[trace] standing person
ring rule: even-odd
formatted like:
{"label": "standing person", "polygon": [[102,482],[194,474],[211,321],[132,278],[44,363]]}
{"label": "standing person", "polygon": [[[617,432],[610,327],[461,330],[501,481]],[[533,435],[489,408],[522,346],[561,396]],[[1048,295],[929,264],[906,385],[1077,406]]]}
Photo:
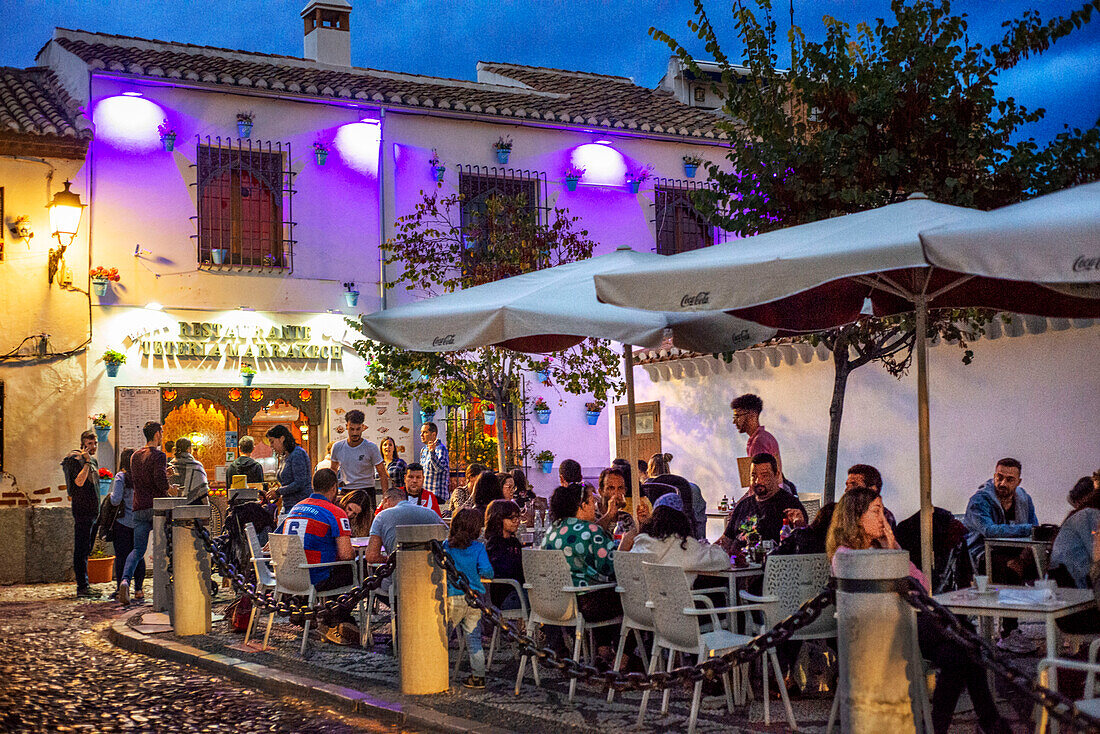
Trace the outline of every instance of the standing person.
{"label": "standing person", "polygon": [[380,449],[386,466],[386,470],[391,485],[404,488],[405,484],[405,473],[407,469],[407,465],[405,461],[399,457],[396,441],[391,437],[387,437],[383,438],[380,444]]}
{"label": "standing person", "polygon": [[283,502],[282,515],[288,514],[295,504],[307,498],[312,493],[312,486],[309,456],[302,447],[298,445],[289,429],[285,425],[279,424],[269,429],[265,435],[270,441],[273,451],[281,458],[281,468],[277,474],[277,486],[267,492],[266,497],[269,502],[275,502],[280,496]]}
{"label": "standing person", "polygon": [[782,467],[778,441],[774,435],[767,431],[760,422],[760,414],[763,409],[763,402],[761,398],[754,394],[749,393],[738,396],[731,401],[730,406],[733,413],[733,422],[739,432],[748,435],[747,450],[748,456],[754,456],[759,453],[765,452],[774,456],[778,465]]}
{"label": "standing person", "polygon": [[175,457],[171,463],[176,475],[171,483],[179,488],[179,496],[186,497],[189,503],[196,503],[205,499],[209,492],[208,479],[203,464],[194,458],[191,453],[192,443],[188,438],[178,438],[175,443]]}
{"label": "standing person", "polygon": [[225,477],[226,486],[231,488],[233,476],[238,475],[244,475],[247,483],[263,484],[263,466],[251,456],[254,450],[254,439],[248,435],[239,438],[238,449],[238,457],[226,468]]}
{"label": "standing person", "polygon": [[336,442],[332,450],[331,469],[336,472],[341,481],[343,491],[366,490],[368,494],[369,513],[373,516],[376,506],[376,476],[384,494],[389,486],[389,476],[381,452],[376,444],[363,438],[365,416],[361,410],[350,410],[345,415],[348,438]]}
{"label": "standing person", "polygon": [[70,500],[74,526],[73,566],[77,587],[76,596],[83,598],[97,598],[101,595],[90,588],[87,573],[87,561],[94,544],[93,529],[99,510],[97,447],[98,441],[94,431],[88,430],[81,433],[79,449],[71,451],[60,463],[65,477],[67,494]]}
{"label": "standing person", "polygon": [[[119,462],[119,469],[114,476],[110,497],[111,504],[121,508],[111,528],[111,541],[115,552],[114,575],[116,582],[115,595],[117,599],[119,585],[124,576],[125,562],[134,546],[134,536],[133,505],[134,485],[131,473],[131,460],[136,450],[128,448],[122,451]],[[144,599],[143,585],[146,573],[145,561],[143,556],[139,561],[135,570],[134,581],[133,600],[139,601]]]}
{"label": "standing person", "polygon": [[[424,423],[421,429],[421,439],[424,445],[421,451],[419,463],[424,467],[426,488],[435,495],[441,505],[446,504],[450,494],[450,480],[449,457],[448,449],[439,438],[437,425],[433,422]],[[454,512],[459,508],[455,507]]]}
{"label": "standing person", "polygon": [[[984,667],[969,657],[967,651],[948,639],[927,615],[917,615],[918,641],[922,655],[931,661],[939,670],[932,699],[932,723],[935,734],[947,734],[962,688],[967,689],[979,721],[980,731],[999,734],[1013,731],[1000,715],[994,702]],[[835,563],[835,554],[877,548],[900,549],[884,516],[881,498],[873,489],[856,488],[846,492],[838,502],[828,532],[826,552],[831,563]],[[910,575],[929,591],[928,579],[909,561]]]}
{"label": "standing person", "polygon": [[169,497],[168,468],[168,457],[160,448],[163,438],[162,424],[150,420],[143,427],[143,434],[147,440],[146,445],[134,453],[130,461],[130,471],[133,481],[133,517],[134,539],[133,548],[127,556],[118,590],[118,601],[124,605],[129,603],[130,586],[140,561],[144,559],[152,526],[154,498]]}
{"label": "standing person", "polygon": [[[477,540],[482,531],[484,514],[474,509],[467,508],[458,512],[452,520],[448,539],[442,546],[454,563],[457,570],[465,576],[472,591],[483,596],[486,590],[480,578],[493,578],[494,572],[484,544]],[[485,689],[485,657],[482,645],[481,611],[468,603],[462,590],[453,584],[453,579],[448,578],[447,605],[448,619],[464,631],[470,656],[471,674],[464,682],[465,687],[473,689]]]}

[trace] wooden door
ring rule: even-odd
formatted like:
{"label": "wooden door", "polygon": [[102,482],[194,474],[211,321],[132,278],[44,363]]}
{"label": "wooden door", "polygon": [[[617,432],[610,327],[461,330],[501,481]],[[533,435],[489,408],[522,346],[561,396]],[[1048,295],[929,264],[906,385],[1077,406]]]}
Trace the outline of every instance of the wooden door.
{"label": "wooden door", "polygon": [[[660,406],[659,401],[636,404],[637,444],[637,458],[648,461],[653,454],[661,451],[660,412]],[[629,451],[628,441],[630,428],[628,406],[619,404],[615,408],[616,430],[616,457],[627,458]]]}

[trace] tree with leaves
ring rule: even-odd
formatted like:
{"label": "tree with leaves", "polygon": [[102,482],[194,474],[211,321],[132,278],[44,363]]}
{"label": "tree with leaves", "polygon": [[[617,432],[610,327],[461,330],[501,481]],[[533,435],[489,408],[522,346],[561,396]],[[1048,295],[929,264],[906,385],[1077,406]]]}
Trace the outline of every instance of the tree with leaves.
{"label": "tree with leaves", "polygon": [[[385,263],[397,267],[397,275],[386,287],[402,286],[424,298],[590,257],[596,245],[565,210],[555,209],[543,223],[524,195],[496,195],[464,208],[461,195],[444,196],[429,191],[410,213],[397,221],[395,236],[384,245]],[[521,459],[513,427],[525,373],[545,370],[553,384],[572,395],[593,394],[598,401],[620,396],[625,389],[619,374],[618,358],[605,341],[587,339],[568,349],[547,355],[533,355],[498,347],[487,347],[464,352],[415,352],[364,339],[353,346],[367,364],[365,394],[368,398],[385,389],[402,401],[415,401],[422,406],[466,405],[478,400],[496,406],[498,467],[505,468]],[[348,319],[353,328],[359,328],[359,321]]]}
{"label": "tree with leaves", "polygon": [[[687,23],[719,65],[720,75],[710,86],[722,99],[728,120],[720,125],[729,134],[728,166],[708,165],[714,188],[695,191],[692,200],[703,215],[722,229],[746,236],[895,203],[918,191],[942,203],[988,209],[1100,178],[1100,124],[1084,130],[1067,128],[1042,149],[1033,139],[1016,140],[1020,128],[1045,116],[1044,109],[1027,110],[1011,98],[999,99],[995,94],[998,74],[1045,50],[1089,21],[1100,0],[1091,0],[1069,15],[1044,22],[1034,10],[1006,24],[1003,39],[987,48],[968,39],[966,16],[953,14],[948,0],[892,0],[893,18],[858,24],[854,33],[848,25],[825,15],[824,41],[810,41],[797,26],[789,31],[790,69],[778,69],[777,27],[769,0],[755,0],[755,11],[739,0],[733,6],[740,62],[727,57],[700,0],[695,0],[695,18]],[[888,321],[866,319],[819,336],[833,351],[836,366],[825,495],[830,500],[835,492],[836,457],[846,381],[851,370],[877,360],[894,374],[903,374],[913,347],[912,318]],[[990,315],[971,311],[930,314],[928,335],[958,341],[977,337]],[[666,43],[700,80],[709,79],[684,47],[667,33],[651,27],[651,36]]]}

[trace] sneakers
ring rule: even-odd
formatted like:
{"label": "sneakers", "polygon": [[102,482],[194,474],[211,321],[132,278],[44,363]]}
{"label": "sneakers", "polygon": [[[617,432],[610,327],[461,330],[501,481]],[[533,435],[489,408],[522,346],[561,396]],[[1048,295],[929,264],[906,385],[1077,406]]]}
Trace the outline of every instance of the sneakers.
{"label": "sneakers", "polygon": [[463,682],[464,687],[471,689],[486,689],[486,682],[484,676],[469,675]]}
{"label": "sneakers", "polygon": [[1035,652],[1037,648],[1036,642],[1025,635],[1021,630],[1017,628],[997,643],[998,648],[1019,655],[1027,655]]}
{"label": "sneakers", "polygon": [[121,605],[126,606],[130,603],[130,596],[129,583],[126,579],[119,583],[117,599]]}

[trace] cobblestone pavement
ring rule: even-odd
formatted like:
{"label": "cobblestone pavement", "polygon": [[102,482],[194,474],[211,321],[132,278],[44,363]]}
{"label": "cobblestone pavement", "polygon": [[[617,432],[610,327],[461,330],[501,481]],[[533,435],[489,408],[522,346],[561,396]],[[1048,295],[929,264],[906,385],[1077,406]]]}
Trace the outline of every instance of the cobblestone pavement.
{"label": "cobblestone pavement", "polygon": [[[395,733],[402,730],[361,717],[345,715],[298,700],[269,696],[198,669],[121,651],[102,637],[102,629],[121,612],[113,601],[76,600],[71,583],[0,588],[0,732],[140,732],[163,731],[194,732],[302,732],[334,734],[361,731]],[[97,587],[107,593],[108,585]]]}

